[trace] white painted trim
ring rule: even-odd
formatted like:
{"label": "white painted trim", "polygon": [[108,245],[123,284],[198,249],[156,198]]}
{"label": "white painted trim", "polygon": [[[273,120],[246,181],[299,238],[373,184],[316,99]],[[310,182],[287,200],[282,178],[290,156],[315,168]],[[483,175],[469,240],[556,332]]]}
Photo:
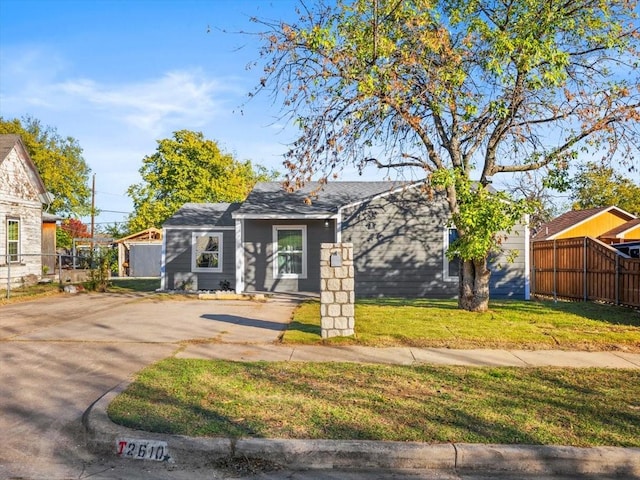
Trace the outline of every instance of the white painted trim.
{"label": "white painted trim", "polygon": [[[21,216],[15,216],[10,213],[5,216],[4,223],[4,229],[5,233],[4,238],[4,246],[5,252],[4,265],[10,264],[14,265],[23,263],[22,253],[23,251],[23,222]],[[18,226],[18,237],[17,241],[13,240],[9,241],[9,222],[16,222]],[[15,255],[18,260],[10,260],[10,256],[14,255],[9,253],[9,242],[17,243],[17,251]]]}
{"label": "white painted trim", "polygon": [[[308,253],[307,242],[307,225],[273,225],[272,228],[272,255],[273,261],[272,259],[273,279],[307,279],[307,257]],[[277,234],[279,230],[302,230],[302,274],[289,274],[279,275],[278,268],[277,260],[278,256],[277,241]]]}
{"label": "white painted trim", "polygon": [[[223,242],[223,232],[207,231],[198,233],[192,231],[191,252],[191,272],[198,273],[219,273],[223,272],[224,257],[223,254],[224,247]],[[196,241],[198,237],[209,236],[218,238],[218,267],[198,267],[196,263]]]}
{"label": "white painted trim", "polygon": [[340,208],[338,215],[336,217],[335,238],[337,243],[341,243],[342,241],[342,212]]}
{"label": "white painted trim", "polygon": [[317,220],[324,220],[328,218],[335,218],[336,214],[333,212],[328,211],[323,213],[303,214],[232,214],[232,218],[237,219],[260,220],[302,220],[306,219]]}
{"label": "white painted trim", "polygon": [[531,295],[530,264],[530,250],[531,246],[530,241],[530,231],[529,227],[530,217],[527,213],[524,218],[524,228],[525,230],[524,241],[524,298],[526,300],[530,300]]}
{"label": "white painted trim", "polygon": [[244,278],[245,263],[243,242],[244,224],[244,220],[238,218],[235,222],[235,250],[236,254],[235,289],[236,293],[239,294],[243,293],[245,289]]}
{"label": "white painted trim", "polygon": [[236,226],[205,226],[199,225],[201,226],[169,226],[163,227],[163,230],[180,230],[201,231],[227,231],[234,230]]}
{"label": "white painted trim", "polygon": [[161,279],[161,284],[160,286],[161,290],[167,290],[167,286],[168,282],[166,264],[166,232],[164,228],[162,230],[162,236],[161,259],[161,267],[160,271]]}
{"label": "white painted trim", "polygon": [[443,233],[443,247],[442,251],[443,257],[443,268],[442,272],[443,276],[443,281],[448,282],[459,282],[459,276],[449,276],[449,260],[446,254],[449,247],[449,229],[457,229],[453,226],[445,226]]}
{"label": "white painted trim", "polygon": [[637,229],[640,229],[640,224],[636,224],[624,230],[623,230],[614,237],[617,238],[624,240],[626,237],[626,235],[632,232]]}

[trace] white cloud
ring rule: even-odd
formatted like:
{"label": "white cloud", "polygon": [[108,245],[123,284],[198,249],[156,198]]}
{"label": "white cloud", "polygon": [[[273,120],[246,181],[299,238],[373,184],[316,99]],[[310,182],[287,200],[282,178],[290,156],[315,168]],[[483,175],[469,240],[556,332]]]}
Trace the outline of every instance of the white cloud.
{"label": "white cloud", "polygon": [[170,71],[159,76],[127,82],[112,83],[96,80],[90,77],[74,75],[74,68],[56,53],[41,47],[24,47],[11,51],[3,50],[2,57],[3,78],[0,93],[4,113],[15,111],[24,113],[35,110],[44,110],[85,115],[89,112],[98,119],[123,123],[129,128],[137,129],[154,137],[169,131],[182,128],[186,125],[197,128],[217,117],[231,111],[233,107],[227,107],[227,98],[232,98],[232,104],[244,93],[237,88],[235,80],[216,79],[210,78],[200,69]]}
{"label": "white cloud", "polygon": [[89,103],[113,118],[120,118],[131,127],[143,130],[155,136],[175,127],[179,128],[185,124],[199,126],[219,114],[223,107],[224,102],[215,98],[229,90],[218,81],[209,79],[196,72],[177,71],[168,73],[159,78],[137,83],[121,85],[107,85],[84,79],[67,81],[50,87],[51,92],[74,102]]}

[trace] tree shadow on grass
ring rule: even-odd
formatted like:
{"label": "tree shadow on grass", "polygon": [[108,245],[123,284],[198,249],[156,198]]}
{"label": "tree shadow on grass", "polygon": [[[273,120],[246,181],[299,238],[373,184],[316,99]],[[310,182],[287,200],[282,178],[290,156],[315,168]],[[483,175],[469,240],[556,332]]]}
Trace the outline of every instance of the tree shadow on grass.
{"label": "tree shadow on grass", "polygon": [[[592,375],[589,371],[567,372],[561,369],[533,369],[522,375],[522,369],[510,368],[473,369],[465,368],[352,366],[322,363],[293,366],[288,363],[269,364],[258,362],[240,364],[233,362],[199,362],[196,370],[183,368],[186,362],[173,360],[163,365],[159,385],[170,385],[168,389],[155,386],[130,387],[128,394],[142,401],[134,408],[127,404],[125,419],[113,418],[131,427],[165,433],[215,437],[233,437],[397,441],[413,441],[433,443],[481,443],[527,445],[613,445],[638,447],[632,426],[640,422],[639,414],[625,408],[626,400],[618,400],[612,389],[635,399],[635,392],[624,385],[627,380],[638,384],[638,374],[612,375],[610,380]],[[201,374],[206,374],[234,380],[220,383],[210,379],[203,387]],[[575,462],[575,472],[582,472],[581,458],[565,458],[565,462]],[[542,448],[538,452],[540,462],[555,461]],[[185,375],[177,391],[173,379],[178,372]],[[625,473],[631,467],[621,463],[618,472]],[[607,384],[602,389],[596,378]],[[405,381],[394,382],[400,374]],[[276,409],[269,407],[270,402],[279,405]],[[256,408],[248,403],[256,401]]]}

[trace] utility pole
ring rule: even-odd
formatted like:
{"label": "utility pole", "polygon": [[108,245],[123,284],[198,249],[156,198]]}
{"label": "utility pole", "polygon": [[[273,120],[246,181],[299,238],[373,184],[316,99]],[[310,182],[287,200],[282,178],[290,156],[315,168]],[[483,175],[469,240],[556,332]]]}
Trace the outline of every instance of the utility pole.
{"label": "utility pole", "polygon": [[92,179],[92,191],[91,214],[91,226],[90,230],[91,238],[91,251],[93,255],[95,232],[95,181],[96,175],[94,172]]}

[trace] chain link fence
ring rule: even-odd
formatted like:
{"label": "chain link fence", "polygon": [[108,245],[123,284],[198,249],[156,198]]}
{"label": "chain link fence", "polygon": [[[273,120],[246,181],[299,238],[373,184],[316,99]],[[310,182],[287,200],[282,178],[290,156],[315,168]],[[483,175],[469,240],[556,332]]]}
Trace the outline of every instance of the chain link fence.
{"label": "chain link fence", "polygon": [[[27,287],[41,283],[57,283],[61,285],[85,282],[91,280],[93,274],[105,261],[109,263],[112,249],[97,249],[93,254],[89,251],[79,251],[75,255],[67,253],[45,254],[14,254],[10,253],[0,256],[0,291],[6,288],[5,297],[10,298],[12,289]],[[108,277],[111,270],[108,264],[106,269]]]}

